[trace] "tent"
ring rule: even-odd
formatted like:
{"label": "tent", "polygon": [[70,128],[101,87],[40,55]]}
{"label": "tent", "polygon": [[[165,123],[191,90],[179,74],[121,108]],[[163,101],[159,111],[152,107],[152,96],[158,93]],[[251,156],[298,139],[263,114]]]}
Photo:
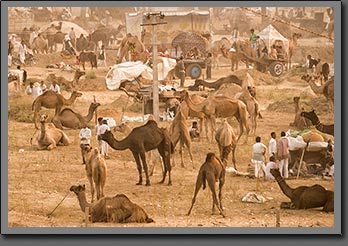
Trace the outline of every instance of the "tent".
{"label": "tent", "polygon": [[271,25],[269,25],[257,34],[260,38],[264,40],[268,49],[277,41],[281,41],[284,45],[285,52],[286,51],[288,51],[289,47],[289,40],[286,38],[281,34],[280,34],[278,30],[270,24]]}
{"label": "tent", "polygon": [[[64,33],[68,33],[70,32],[72,27],[74,28],[75,34],[77,38],[82,34],[87,38],[88,32],[78,25],[72,22],[65,21],[61,21],[62,22],[62,26],[61,31]],[[59,21],[54,21],[44,25],[40,28],[39,33],[44,31],[50,27],[52,23],[54,26],[58,26],[60,21]]]}

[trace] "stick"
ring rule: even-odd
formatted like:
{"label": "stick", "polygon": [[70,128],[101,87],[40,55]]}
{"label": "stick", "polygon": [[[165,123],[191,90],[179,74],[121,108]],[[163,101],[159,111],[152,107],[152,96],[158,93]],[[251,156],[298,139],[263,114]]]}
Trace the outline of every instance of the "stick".
{"label": "stick", "polygon": [[276,211],[276,227],[280,227],[280,214],[279,207]]}
{"label": "stick", "polygon": [[88,227],[89,217],[89,209],[88,205],[85,209],[85,227]]}
{"label": "stick", "polygon": [[39,129],[36,129],[33,135],[30,139],[30,143],[32,146],[32,140],[34,136],[38,130]]}
{"label": "stick", "polygon": [[298,170],[297,174],[297,178],[295,179],[298,179],[302,164],[305,151],[307,148],[309,142],[308,142],[306,147],[303,149],[300,161]]}
{"label": "stick", "polygon": [[53,210],[53,211],[46,216],[49,218],[50,218],[53,213],[65,199],[70,193],[70,190],[64,197]]}

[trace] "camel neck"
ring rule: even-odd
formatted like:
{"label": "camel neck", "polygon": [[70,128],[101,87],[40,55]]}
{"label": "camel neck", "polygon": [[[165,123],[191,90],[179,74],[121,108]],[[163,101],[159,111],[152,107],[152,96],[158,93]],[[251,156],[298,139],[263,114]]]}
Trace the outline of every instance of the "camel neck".
{"label": "camel neck", "polygon": [[86,207],[91,207],[91,204],[87,202],[86,196],[85,192],[81,192],[76,196],[78,196],[79,204],[82,211],[85,212]]}
{"label": "camel neck", "polygon": [[285,195],[291,199],[292,199],[292,188],[287,185],[285,181],[280,175],[279,173],[279,176],[275,177],[276,180],[281,189]]}
{"label": "camel neck", "polygon": [[105,141],[114,149],[117,150],[124,150],[129,148],[130,146],[128,138],[128,136],[124,139],[119,141],[117,140],[112,136],[111,136],[107,139],[102,139]]}

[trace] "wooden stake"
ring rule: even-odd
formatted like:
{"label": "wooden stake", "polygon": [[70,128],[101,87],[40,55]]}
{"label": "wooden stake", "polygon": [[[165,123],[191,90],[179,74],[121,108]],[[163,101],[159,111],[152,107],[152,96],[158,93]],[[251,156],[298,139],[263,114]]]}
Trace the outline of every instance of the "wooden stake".
{"label": "wooden stake", "polygon": [[279,207],[276,211],[276,227],[280,227],[280,212]]}
{"label": "wooden stake", "polygon": [[89,219],[89,209],[88,205],[85,209],[85,227],[88,227]]}
{"label": "wooden stake", "polygon": [[305,151],[307,148],[308,144],[307,142],[307,146],[303,149],[300,161],[298,170],[297,174],[297,178],[296,179],[300,178],[299,177],[299,175],[301,168],[302,164]]}

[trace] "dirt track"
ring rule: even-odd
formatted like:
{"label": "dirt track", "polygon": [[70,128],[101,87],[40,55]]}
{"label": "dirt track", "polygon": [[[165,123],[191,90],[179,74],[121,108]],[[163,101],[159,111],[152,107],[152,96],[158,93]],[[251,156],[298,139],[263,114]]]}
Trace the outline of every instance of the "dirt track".
{"label": "dirt track", "polygon": [[[136,166],[130,151],[116,151],[109,148],[111,159],[107,161],[108,171],[105,192],[107,196],[113,196],[119,193],[124,193],[134,202],[142,206],[156,222],[149,224],[93,224],[93,226],[138,227],[253,227],[274,227],[277,210],[281,201],[288,201],[276,182],[262,182],[263,196],[273,198],[264,204],[244,203],[240,200],[249,192],[256,190],[256,180],[245,177],[238,177],[227,174],[223,197],[223,205],[226,211],[227,218],[210,214],[212,201],[210,192],[201,190],[190,217],[185,216],[190,205],[198,169],[204,161],[206,153],[211,151],[218,152],[216,143],[209,144],[205,138],[200,142],[193,142],[193,147],[195,170],[190,165],[188,156],[185,150],[186,168],[181,168],[178,153],[175,165],[172,172],[173,186],[156,184],[161,178],[161,170],[159,166],[155,166],[155,174],[151,179],[152,185],[148,187],[135,185],[137,178]],[[9,197],[8,206],[9,227],[77,227],[84,226],[84,215],[81,211],[76,197],[72,192],[50,218],[46,217],[68,192],[71,185],[86,184],[88,201],[90,201],[89,184],[86,177],[84,167],[81,163],[78,130],[64,130],[73,141],[70,146],[57,148],[51,151],[37,151],[35,144],[30,145],[30,139],[35,131],[32,123],[25,123],[9,119],[8,186]],[[327,103],[324,97],[317,97],[310,93],[305,82],[300,80],[301,74],[285,75],[276,80],[269,75],[249,70],[256,82],[258,99],[262,109],[263,119],[258,119],[257,135],[261,136],[264,144],[268,145],[270,131],[276,131],[279,136],[281,130],[289,130],[289,124],[294,118],[293,96],[300,95],[306,109],[312,109],[315,101],[321,107],[317,109],[322,122],[329,123],[333,121],[327,114]],[[82,91],[84,95],[71,107],[84,115],[94,95],[102,105],[98,112],[100,116],[114,117],[118,123],[122,112],[110,108],[110,104],[124,94],[119,91],[106,91],[104,77],[107,70],[98,67],[96,80],[87,80],[82,76],[81,84],[88,83]],[[323,213],[320,209],[298,210],[280,210],[280,227],[332,227],[334,223],[334,213]],[[237,146],[237,166],[240,171],[246,171],[251,158],[251,149],[254,139],[250,138],[248,144]],[[301,178],[297,180],[293,178],[286,180],[291,187],[319,184],[330,190],[334,190],[334,180],[322,180],[321,177]],[[46,61],[40,60],[36,66],[26,68],[30,77],[45,78],[49,70],[43,67]],[[213,70],[214,79],[231,74],[228,68]],[[9,104],[13,103],[13,85],[9,84]],[[245,77],[246,69],[235,72],[241,78]],[[139,115],[141,113],[126,111],[125,115],[132,116]],[[159,122],[160,126],[169,127],[170,122]],[[72,78],[72,74],[66,72],[62,73],[68,79]],[[96,146],[94,131],[91,145]],[[53,117],[54,110],[45,110]],[[298,53],[297,62],[301,62],[301,57]],[[116,134],[118,139],[123,138],[122,134]],[[193,81],[185,81],[187,86]],[[59,58],[52,56],[52,61]],[[271,104],[276,106],[269,110]],[[64,97],[70,94],[63,92]],[[31,96],[22,95],[27,99]],[[333,59],[328,55],[327,60]],[[113,58],[111,53],[108,57]]]}

